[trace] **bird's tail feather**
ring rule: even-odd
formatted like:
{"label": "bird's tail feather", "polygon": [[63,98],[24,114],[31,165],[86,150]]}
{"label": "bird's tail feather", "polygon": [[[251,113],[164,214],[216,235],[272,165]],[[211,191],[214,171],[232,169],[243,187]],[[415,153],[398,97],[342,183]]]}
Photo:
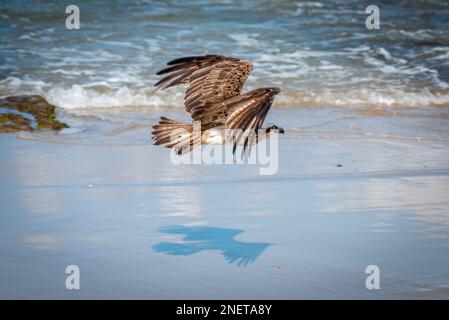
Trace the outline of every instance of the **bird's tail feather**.
{"label": "bird's tail feather", "polygon": [[154,145],[163,145],[167,148],[176,148],[178,154],[184,154],[189,152],[192,150],[196,143],[199,143],[201,139],[201,133],[198,134],[194,133],[193,126],[192,124],[184,123],[169,119],[165,117],[161,116],[158,124],[153,126],[154,131],[152,131]]}

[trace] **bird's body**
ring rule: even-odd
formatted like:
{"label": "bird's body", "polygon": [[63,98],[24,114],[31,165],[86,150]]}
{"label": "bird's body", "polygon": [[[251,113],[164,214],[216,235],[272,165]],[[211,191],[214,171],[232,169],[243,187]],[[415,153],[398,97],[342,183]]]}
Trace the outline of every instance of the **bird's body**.
{"label": "bird's body", "polygon": [[[185,96],[185,108],[192,118],[193,124],[181,123],[162,116],[158,124],[153,126],[153,138],[156,145],[164,145],[168,148],[177,148],[181,154],[191,151],[196,144],[222,144],[227,142],[226,135],[226,130],[236,131],[240,129],[244,134],[233,140],[234,148],[238,144],[243,144],[244,148],[258,142],[262,138],[257,132],[261,127],[276,95],[280,92],[280,88],[260,88],[241,94],[243,86],[253,68],[252,64],[246,61],[234,58],[214,55],[180,58],[168,63],[169,67],[158,72],[158,75],[168,74],[154,85],[159,89],[164,89],[181,84],[188,84]],[[264,130],[271,132],[278,128],[282,134],[284,129],[272,126]],[[256,133],[251,135],[251,130]]]}
{"label": "bird's body", "polygon": [[201,143],[204,144],[225,144],[225,130],[226,130],[225,126],[221,126],[221,127],[212,128],[208,130],[205,131],[202,135]]}

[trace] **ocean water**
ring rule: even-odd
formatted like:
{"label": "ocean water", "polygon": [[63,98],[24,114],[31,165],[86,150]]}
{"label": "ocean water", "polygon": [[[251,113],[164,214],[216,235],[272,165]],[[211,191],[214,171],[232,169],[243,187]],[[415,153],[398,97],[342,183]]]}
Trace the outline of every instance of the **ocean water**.
{"label": "ocean water", "polygon": [[367,30],[365,25],[367,1],[232,1],[148,1],[77,1],[80,11],[81,30],[67,30],[65,26],[65,4],[57,1],[2,1],[0,5],[0,96],[38,92],[52,103],[65,109],[182,105],[182,88],[153,94],[151,87],[156,80],[155,73],[170,59],[186,55],[215,54],[231,55],[254,62],[255,68],[247,84],[247,89],[263,86],[280,86],[283,91],[277,102],[277,106],[333,106],[420,107],[449,105],[449,3],[445,1],[380,1],[380,30]]}
{"label": "ocean water", "polygon": [[[24,132],[0,136],[0,298],[67,298],[241,299],[350,298],[448,299],[449,295],[449,81],[449,1],[379,1],[381,30],[365,29],[367,1],[141,1],[77,1],[81,14],[81,29],[70,31],[65,28],[65,4],[58,1],[0,1],[0,95],[40,94],[58,107],[58,118],[71,126],[59,132]],[[244,89],[275,85],[283,88],[266,119],[286,129],[279,141],[279,171],[273,176],[260,176],[257,165],[173,165],[166,149],[151,145],[149,130],[161,115],[189,122],[183,107],[183,87],[152,93],[157,71],[175,57],[213,53],[249,59],[255,67]],[[81,277],[81,290],[66,290],[67,265],[78,265]],[[365,283],[369,264],[380,268],[380,290],[367,290]]]}

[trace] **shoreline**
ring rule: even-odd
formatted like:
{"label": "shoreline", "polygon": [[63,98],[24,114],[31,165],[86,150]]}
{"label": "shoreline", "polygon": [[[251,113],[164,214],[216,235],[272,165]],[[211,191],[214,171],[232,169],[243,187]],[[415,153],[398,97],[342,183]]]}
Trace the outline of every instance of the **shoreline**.
{"label": "shoreline", "polygon": [[[106,133],[124,125],[114,117],[98,120],[61,115],[63,120],[79,131],[55,134],[43,132],[0,135],[1,159],[0,190],[3,212],[0,225],[2,261],[0,268],[0,297],[5,298],[127,298],[183,299],[308,298],[447,298],[449,293],[441,289],[448,281],[449,204],[446,199],[449,188],[449,137],[444,129],[448,120],[421,117],[379,116],[365,117],[354,112],[329,109],[274,109],[267,120],[282,124],[287,134],[279,139],[279,173],[266,177],[258,175],[258,167],[249,165],[172,165],[166,149],[151,145],[146,128],[135,128],[110,137]],[[75,292],[64,289],[64,268],[70,264],[80,265],[82,291]],[[364,287],[366,265],[377,264],[382,273],[381,290],[372,293]],[[145,123],[157,118],[160,110],[135,117],[127,114],[134,123]],[[204,246],[199,246],[187,239],[199,236]],[[163,111],[177,118],[182,116],[182,111]],[[400,140],[385,138],[384,134],[401,136]],[[420,276],[425,268],[428,277],[424,280]],[[30,142],[23,137],[38,139]]]}

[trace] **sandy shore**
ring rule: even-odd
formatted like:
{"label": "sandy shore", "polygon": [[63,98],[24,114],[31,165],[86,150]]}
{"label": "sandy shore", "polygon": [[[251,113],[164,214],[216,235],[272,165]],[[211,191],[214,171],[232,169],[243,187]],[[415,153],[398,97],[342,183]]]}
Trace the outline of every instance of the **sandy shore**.
{"label": "sandy shore", "polygon": [[[279,140],[279,172],[272,176],[260,176],[255,165],[173,165],[166,150],[149,145],[147,127],[162,111],[146,112],[141,121],[134,125],[127,121],[113,122],[115,115],[107,114],[108,121],[99,118],[99,113],[86,120],[79,116],[63,115],[72,128],[58,135],[30,133],[0,135],[0,195],[2,206],[0,221],[0,298],[351,298],[449,298],[449,200],[449,151],[448,112],[441,109],[415,110],[374,113],[321,108],[274,109],[270,121],[283,126],[288,133]],[[71,264],[79,266],[81,274],[81,290],[66,290],[64,269]],[[381,272],[381,290],[367,290],[365,268],[369,265],[377,265]],[[177,110],[162,112],[175,117],[184,117]],[[92,130],[102,120],[103,126]]]}

